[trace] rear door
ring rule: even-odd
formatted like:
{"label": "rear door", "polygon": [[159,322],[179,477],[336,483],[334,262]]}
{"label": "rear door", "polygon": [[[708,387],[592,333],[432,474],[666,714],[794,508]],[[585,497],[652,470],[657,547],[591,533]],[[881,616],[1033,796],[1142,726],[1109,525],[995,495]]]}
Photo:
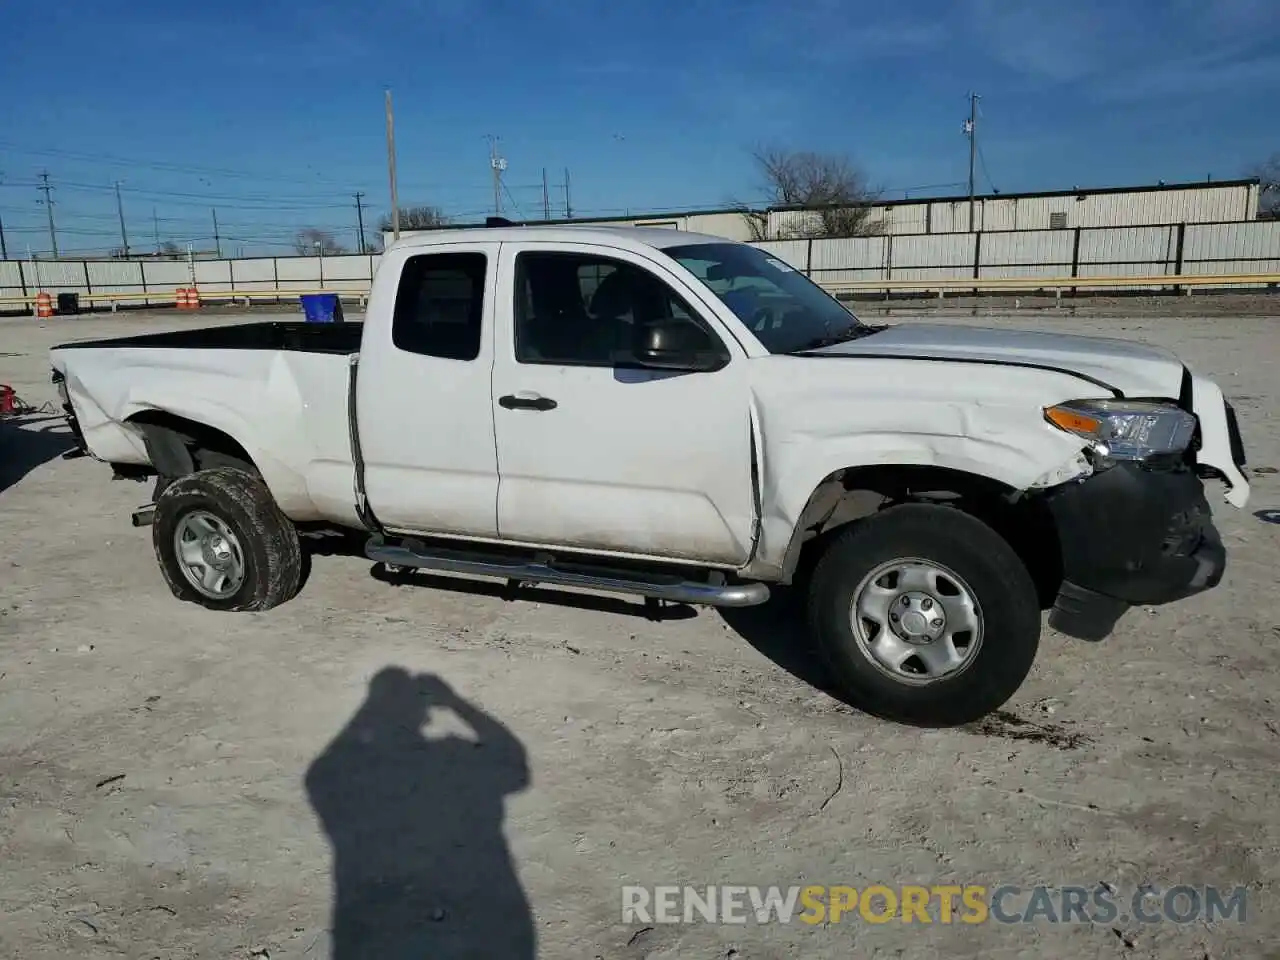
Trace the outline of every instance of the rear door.
{"label": "rear door", "polygon": [[370,304],[394,304],[391,322],[369,327],[362,346],[357,393],[357,422],[365,465],[365,484],[369,503],[377,519],[391,531],[496,538],[497,467],[492,403],[493,315],[498,243],[472,243],[395,251],[384,259],[377,276],[399,284],[395,290],[375,288]]}
{"label": "rear door", "polygon": [[[493,405],[499,464],[498,527],[504,540],[733,567],[746,563],[752,547],[754,516],[751,460],[752,434],[744,356],[715,319],[699,311],[697,294],[657,259],[606,246],[526,242],[503,244],[497,296]],[[631,346],[632,321],[644,311],[685,319],[704,330],[709,348],[724,349],[728,364],[712,372],[678,372],[636,368],[623,360]]]}

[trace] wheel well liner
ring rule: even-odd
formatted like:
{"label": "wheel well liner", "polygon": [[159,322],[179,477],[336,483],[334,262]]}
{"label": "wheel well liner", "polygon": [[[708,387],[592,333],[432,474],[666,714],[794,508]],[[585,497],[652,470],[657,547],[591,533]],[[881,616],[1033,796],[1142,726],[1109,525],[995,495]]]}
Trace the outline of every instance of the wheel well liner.
{"label": "wheel well liner", "polygon": [[253,458],[235,438],[216,428],[165,411],[147,410],[130,417],[126,422],[139,427],[153,466],[160,476],[174,478],[187,475],[197,470],[220,466],[240,466],[255,469]]}

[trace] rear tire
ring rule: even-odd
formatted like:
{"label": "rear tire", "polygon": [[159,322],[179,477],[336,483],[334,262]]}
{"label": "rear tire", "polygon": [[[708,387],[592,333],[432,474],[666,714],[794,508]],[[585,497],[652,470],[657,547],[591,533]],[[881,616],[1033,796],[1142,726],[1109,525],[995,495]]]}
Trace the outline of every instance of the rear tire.
{"label": "rear tire", "polygon": [[257,611],[269,609],[292,598],[299,591],[303,565],[299,538],[291,521],[281,512],[261,478],[241,470],[221,467],[186,475],[167,485],[156,502],[152,541],[161,571],[175,597],[219,611]]}
{"label": "rear tire", "polygon": [[815,568],[809,587],[809,621],[819,650],[840,691],[853,706],[883,718],[920,726],[952,726],[971,722],[999,708],[1016,692],[1028,673],[1036,655],[1040,633],[1040,611],[1036,587],[1023,563],[1006,541],[979,520],[954,508],[919,503],[894,506],[851,525],[830,544]]}

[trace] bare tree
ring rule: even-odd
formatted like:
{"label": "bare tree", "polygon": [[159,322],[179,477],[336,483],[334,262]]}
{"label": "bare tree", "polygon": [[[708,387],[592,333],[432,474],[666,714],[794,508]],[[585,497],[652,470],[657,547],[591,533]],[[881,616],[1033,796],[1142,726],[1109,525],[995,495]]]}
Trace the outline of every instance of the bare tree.
{"label": "bare tree", "polygon": [[732,205],[742,218],[746,227],[750,241],[755,242],[765,241],[769,239],[768,231],[769,219],[767,211],[755,210],[747,204],[735,201]]}
{"label": "bare tree", "polygon": [[337,255],[345,253],[345,249],[335,238],[332,233],[318,228],[304,228],[295,235],[294,248],[299,255],[314,255],[318,253],[326,256]]}
{"label": "bare tree", "polygon": [[1280,218],[1280,153],[1276,153],[1266,160],[1253,167],[1249,173],[1259,179],[1259,217]]}
{"label": "bare tree", "polygon": [[[401,209],[399,215],[400,230],[423,230],[434,229],[447,225],[449,220],[439,207],[428,205],[424,205]],[[392,228],[392,221],[389,215],[382,218],[379,227],[382,232],[390,232]]]}
{"label": "bare tree", "polygon": [[771,205],[799,208],[803,211],[794,225],[783,229],[784,237],[852,237],[883,234],[884,224],[876,215],[873,206],[876,196],[869,186],[865,174],[845,156],[765,147],[755,152],[753,156]]}

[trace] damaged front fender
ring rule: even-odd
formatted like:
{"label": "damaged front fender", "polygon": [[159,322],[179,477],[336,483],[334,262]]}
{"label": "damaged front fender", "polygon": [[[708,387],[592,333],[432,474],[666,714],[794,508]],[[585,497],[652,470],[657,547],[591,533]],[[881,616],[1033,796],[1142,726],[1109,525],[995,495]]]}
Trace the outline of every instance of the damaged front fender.
{"label": "damaged front fender", "polygon": [[1083,450],[1078,452],[1068,461],[1051,469],[1037,477],[1027,485],[1027,491],[1048,489],[1068,482],[1082,480],[1090,476],[1095,472],[1093,465]]}

